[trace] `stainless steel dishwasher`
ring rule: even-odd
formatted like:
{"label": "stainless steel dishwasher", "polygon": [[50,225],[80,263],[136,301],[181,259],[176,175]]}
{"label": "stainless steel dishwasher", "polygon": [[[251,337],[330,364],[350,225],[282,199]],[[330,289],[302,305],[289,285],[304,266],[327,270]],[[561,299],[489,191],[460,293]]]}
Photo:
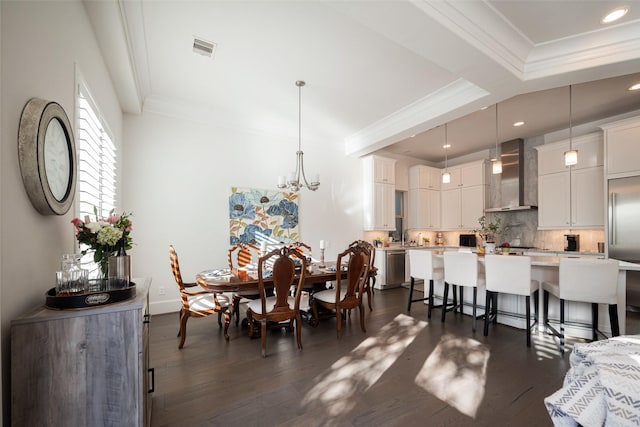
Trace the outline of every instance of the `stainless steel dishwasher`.
{"label": "stainless steel dishwasher", "polygon": [[405,280],[405,250],[386,250],[386,266],[385,283],[386,287],[399,287]]}

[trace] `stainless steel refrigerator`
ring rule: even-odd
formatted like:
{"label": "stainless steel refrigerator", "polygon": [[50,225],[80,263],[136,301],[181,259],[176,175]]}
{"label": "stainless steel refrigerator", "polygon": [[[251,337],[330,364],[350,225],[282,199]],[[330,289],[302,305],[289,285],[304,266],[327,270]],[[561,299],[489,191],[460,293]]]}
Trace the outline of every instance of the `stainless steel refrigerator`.
{"label": "stainless steel refrigerator", "polygon": [[[640,264],[640,176],[610,179],[608,185],[608,257],[616,259]],[[627,271],[627,305],[629,309],[640,310],[640,272]]]}

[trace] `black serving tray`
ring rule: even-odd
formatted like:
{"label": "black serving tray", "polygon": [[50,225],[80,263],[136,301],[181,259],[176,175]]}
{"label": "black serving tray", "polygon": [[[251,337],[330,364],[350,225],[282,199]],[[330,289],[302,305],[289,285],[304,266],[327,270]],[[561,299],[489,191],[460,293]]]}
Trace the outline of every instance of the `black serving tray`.
{"label": "black serving tray", "polygon": [[[54,309],[80,309],[89,308],[111,304],[124,301],[136,295],[135,282],[129,282],[126,286],[116,289],[107,289],[94,292],[90,292],[68,295],[56,295],[56,289],[52,288],[46,292],[46,307]],[[103,288],[106,288],[106,279]]]}

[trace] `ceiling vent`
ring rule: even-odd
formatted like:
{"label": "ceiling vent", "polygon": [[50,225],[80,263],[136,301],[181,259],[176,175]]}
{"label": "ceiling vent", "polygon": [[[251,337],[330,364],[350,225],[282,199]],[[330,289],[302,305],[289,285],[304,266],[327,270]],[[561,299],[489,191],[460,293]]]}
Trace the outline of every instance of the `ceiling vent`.
{"label": "ceiling vent", "polygon": [[193,52],[204,56],[212,58],[217,44],[195,37],[193,43]]}

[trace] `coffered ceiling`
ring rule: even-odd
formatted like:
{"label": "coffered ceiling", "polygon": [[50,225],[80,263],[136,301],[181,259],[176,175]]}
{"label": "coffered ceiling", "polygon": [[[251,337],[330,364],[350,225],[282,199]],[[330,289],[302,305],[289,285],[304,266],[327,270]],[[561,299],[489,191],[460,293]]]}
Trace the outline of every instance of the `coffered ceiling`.
{"label": "coffered ceiling", "polygon": [[[616,23],[602,26],[599,19],[621,3],[611,0],[570,1],[502,0],[279,1],[85,0],[85,7],[93,25],[125,112],[136,114],[144,110],[275,135],[283,140],[283,147],[295,149],[298,135],[298,91],[295,80],[307,81],[302,93],[302,146],[343,140],[346,154],[359,155],[382,150],[439,163],[444,156],[442,124],[447,123],[451,157],[492,147],[495,143],[495,104],[499,103],[499,140],[536,135],[568,127],[568,84],[573,84],[573,124],[640,109],[640,91],[627,92],[629,84],[640,82],[640,52],[640,0],[625,1],[630,13]],[[216,44],[212,58],[192,52],[194,37]],[[520,129],[510,126],[517,119],[527,122]]]}

